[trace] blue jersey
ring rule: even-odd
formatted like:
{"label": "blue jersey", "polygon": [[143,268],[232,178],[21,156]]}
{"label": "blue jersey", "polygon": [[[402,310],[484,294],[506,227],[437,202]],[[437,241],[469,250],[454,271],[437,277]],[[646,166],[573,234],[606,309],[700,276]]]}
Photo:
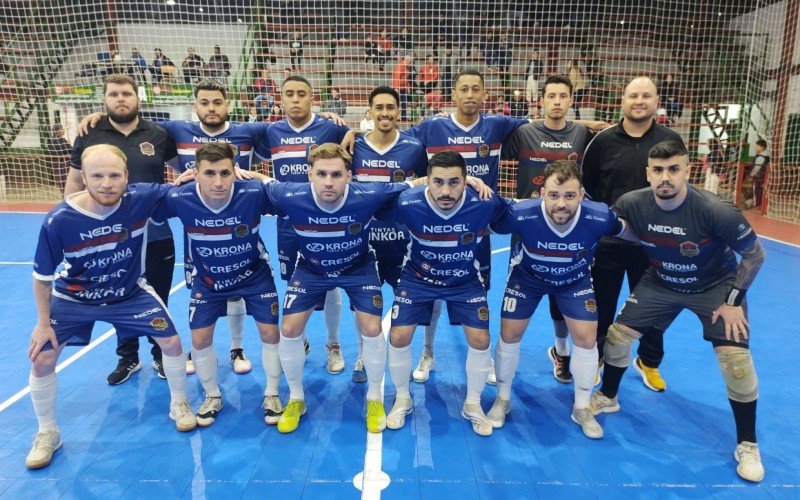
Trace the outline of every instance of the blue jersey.
{"label": "blue jersey", "polygon": [[512,118],[501,115],[488,115],[481,113],[478,120],[470,126],[466,127],[456,122],[454,114],[445,117],[435,116],[405,131],[420,140],[426,148],[429,157],[438,152],[448,150],[460,153],[466,162],[468,175],[480,178],[491,188],[496,191],[498,185],[501,149],[504,141],[520,126],[528,123],[528,119]]}
{"label": "blue jersey", "polygon": [[188,238],[187,254],[191,256],[194,266],[192,283],[194,289],[201,287],[214,291],[223,291],[246,286],[256,281],[271,280],[271,270],[269,266],[269,256],[259,235],[260,215],[271,214],[273,210],[263,184],[258,181],[235,181],[232,190],[232,196],[228,203],[219,209],[212,209],[202,201],[197,183],[189,183],[172,189],[164,202],[164,216],[180,218]]}
{"label": "blue jersey", "polygon": [[449,213],[443,214],[429,198],[426,186],[421,186],[407,191],[400,196],[394,209],[386,215],[406,224],[411,235],[412,239],[403,271],[403,276],[410,275],[414,278],[439,286],[453,286],[478,280],[477,250],[482,239],[488,236],[488,225],[503,215],[507,207],[508,203],[495,195],[489,200],[481,200],[476,192],[470,188],[466,189],[459,204]]}
{"label": "blue jersey", "polygon": [[274,178],[282,182],[308,182],[307,173],[310,167],[308,163],[308,154],[313,146],[329,142],[340,143],[350,128],[336,125],[332,121],[312,114],[308,123],[300,128],[294,128],[287,119],[282,120],[271,125],[267,132],[270,157],[273,166]]}
{"label": "blue jersey", "polygon": [[319,207],[315,199],[310,183],[287,183],[273,182],[265,186],[278,215],[284,216],[299,237],[299,258],[297,266],[313,274],[331,277],[338,277],[367,258],[371,253],[369,246],[369,227],[375,213],[396,198],[398,194],[410,186],[406,183],[354,183],[348,185],[340,205],[334,210],[326,210]]}
{"label": "blue jersey", "polygon": [[520,235],[520,241],[512,251],[511,270],[519,269],[529,277],[557,287],[566,286],[589,276],[589,270],[597,244],[602,236],[618,236],[624,229],[624,224],[606,204],[586,200],[582,201],[569,227],[562,233],[554,229],[551,220],[545,213],[543,200],[539,199],[529,199],[515,204],[508,209],[502,218],[492,226],[492,230],[499,233],[514,233]]}
{"label": "blue jersey", "polygon": [[228,122],[222,131],[212,134],[203,130],[200,122],[180,121],[168,121],[159,123],[176,143],[179,161],[179,168],[181,172],[194,167],[196,150],[205,144],[211,142],[225,142],[235,147],[236,151],[234,159],[235,165],[244,170],[250,170],[252,165],[253,152],[264,158],[269,158],[266,134],[269,124],[257,122],[248,123]]}
{"label": "blue jersey", "polygon": [[[139,291],[140,287],[137,282],[144,272],[144,262],[143,255],[146,238],[148,219],[161,198],[167,193],[169,186],[154,184],[131,184],[127,189],[116,208],[105,216],[94,214],[74,205],[71,200],[75,195],[69,197],[51,210],[41,228],[34,261],[34,277],[40,280],[55,281],[53,295],[64,299],[90,304],[99,304],[120,301]],[[57,269],[63,260],[64,266],[57,274]]]}

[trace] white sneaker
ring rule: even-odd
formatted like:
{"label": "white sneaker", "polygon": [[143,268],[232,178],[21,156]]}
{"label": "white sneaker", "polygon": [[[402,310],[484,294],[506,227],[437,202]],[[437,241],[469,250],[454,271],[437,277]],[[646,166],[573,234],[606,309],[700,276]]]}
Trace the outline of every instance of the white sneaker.
{"label": "white sneaker", "polygon": [[264,420],[267,425],[276,425],[284,409],[279,397],[276,395],[268,395],[270,396],[265,396],[261,407],[264,409]]}
{"label": "white sneaker", "polygon": [[186,373],[187,375],[191,375],[196,373],[196,370],[195,366],[191,357],[191,353],[190,352],[187,356],[186,361]]}
{"label": "white sneaker", "polygon": [[464,403],[462,410],[462,417],[472,422],[472,427],[475,433],[482,436],[490,436],[493,431],[493,425],[487,418],[480,405],[481,404],[470,404]]}
{"label": "white sneaker", "polygon": [[187,432],[193,430],[197,427],[197,420],[189,405],[185,400],[180,402],[170,404],[169,418],[175,421],[177,430],[183,432]]}
{"label": "white sneaker", "polygon": [[386,427],[394,430],[402,428],[405,422],[406,416],[413,412],[413,402],[411,398],[401,398],[397,397],[389,413],[386,417]]}
{"label": "white sneaker", "polygon": [[606,397],[601,391],[595,391],[592,396],[588,408],[591,411],[592,415],[597,415],[600,413],[611,413],[618,412],[620,408],[618,401],[618,397],[610,398]]}
{"label": "white sneaker", "polygon": [[196,415],[197,419],[197,425],[204,427],[212,425],[215,421],[219,413],[223,407],[222,397],[214,397],[206,396],[204,401]]}
{"label": "white sneaker", "polygon": [[340,344],[332,344],[326,346],[327,354],[327,371],[331,374],[338,374],[344,371],[345,364],[344,359],[341,353]]}
{"label": "white sneaker", "polygon": [[737,470],[738,475],[747,481],[756,482],[762,481],[765,474],[765,471],[761,461],[760,452],[757,443],[743,441],[737,445],[734,453],[734,457],[738,463]]}
{"label": "white sneaker", "polygon": [[498,385],[497,384],[497,381],[495,369],[494,359],[490,358],[489,370],[487,378],[487,384],[494,386]]}
{"label": "white sneaker", "polygon": [[419,362],[416,368],[413,370],[412,375],[413,380],[418,383],[423,383],[429,379],[430,374],[435,364],[435,357],[423,354],[420,358]]}
{"label": "white sneaker", "polygon": [[352,373],[351,378],[352,382],[357,383],[364,383],[368,381],[368,378],[366,373],[362,356],[358,356]]}
{"label": "white sneaker", "polygon": [[506,415],[510,412],[510,401],[504,399],[498,395],[490,410],[486,415],[493,428],[498,429],[503,427],[506,419]]}
{"label": "white sneaker", "polygon": [[571,416],[572,421],[581,426],[584,434],[591,439],[601,439],[603,436],[603,430],[594,417],[591,410],[587,407],[582,409],[573,408]]}
{"label": "white sneaker", "polygon": [[237,374],[244,374],[250,372],[252,368],[252,365],[250,361],[245,355],[242,348],[232,349],[230,352],[230,360],[233,367],[233,371]]}
{"label": "white sneaker", "polygon": [[54,452],[62,446],[62,442],[60,438],[60,431],[57,429],[52,430],[37,432],[31,449],[26,459],[26,467],[29,469],[39,469],[47,466],[51,463]]}

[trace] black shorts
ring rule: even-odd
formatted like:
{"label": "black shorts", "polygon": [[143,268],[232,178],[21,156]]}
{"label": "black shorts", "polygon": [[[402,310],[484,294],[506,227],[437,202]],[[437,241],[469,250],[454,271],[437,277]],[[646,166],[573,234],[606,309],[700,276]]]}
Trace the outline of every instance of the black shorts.
{"label": "black shorts", "polygon": [[[724,301],[733,284],[733,276],[718,284],[702,292],[694,293],[683,293],[670,290],[659,283],[650,269],[643,277],[624,304],[615,322],[641,332],[647,328],[655,328],[664,332],[683,309],[690,309],[702,323],[704,339],[710,341],[725,341],[726,345],[737,345],[726,340],[724,322],[720,317],[715,324],[711,323],[712,314]],[[749,343],[748,339],[742,338],[738,344],[747,347]],[[747,318],[747,305],[746,300],[741,303]]]}

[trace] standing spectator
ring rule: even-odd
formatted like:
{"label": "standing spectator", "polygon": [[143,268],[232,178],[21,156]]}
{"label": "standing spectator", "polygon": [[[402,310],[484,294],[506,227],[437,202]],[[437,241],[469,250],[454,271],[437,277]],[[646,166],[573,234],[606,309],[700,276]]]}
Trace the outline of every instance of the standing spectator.
{"label": "standing spectator", "polygon": [[133,63],[133,67],[134,77],[138,83],[145,83],[145,78],[144,74],[147,67],[147,63],[146,59],[142,56],[138,48],[134,47],[131,50],[131,54],[130,58]]}
{"label": "standing spectator", "polygon": [[467,58],[471,56],[473,38],[472,40],[473,34],[474,26],[472,21],[467,13],[463,12],[462,11],[457,28],[458,41],[461,54],[463,57],[465,50]]}
{"label": "standing spectator", "polygon": [[427,92],[424,97],[426,105],[427,110],[427,114],[431,116],[435,115],[441,112],[443,107],[445,103],[445,98],[439,90],[435,87]]}
{"label": "standing spectator", "polygon": [[393,70],[392,81],[392,86],[398,93],[400,98],[399,101],[401,112],[401,118],[404,122],[407,118],[407,107],[408,99],[411,88],[409,81],[409,69],[413,62],[413,56],[409,54],[398,57],[398,62]]}
{"label": "standing spectator", "polygon": [[303,55],[304,55],[303,44],[303,39],[301,33],[296,31],[292,35],[289,43],[291,66],[291,71],[302,71]]}
{"label": "standing spectator", "polygon": [[580,120],[580,107],[586,92],[586,83],[583,72],[575,60],[567,60],[567,67],[569,78],[573,85],[573,107],[575,114],[575,119]]}
{"label": "standing spectator", "polygon": [[528,106],[524,99],[523,93],[519,90],[515,90],[513,93],[513,98],[510,104],[510,116],[517,118],[525,118],[528,114]]}
{"label": "standing spectator", "polygon": [[539,115],[538,111],[539,105],[539,82],[543,73],[543,64],[538,51],[533,51],[527,64],[525,76],[526,81],[525,96],[531,111],[531,116],[535,117]]}
{"label": "standing spectator", "polygon": [[752,197],[748,197],[744,202],[746,207],[749,208],[753,206],[757,207],[761,205],[764,183],[770,161],[770,155],[766,152],[767,146],[767,142],[763,139],[759,139],[756,143],[755,148],[756,154],[753,165],[748,174],[746,179],[752,186]]}
{"label": "standing spectator", "polygon": [[666,110],[667,117],[670,123],[673,123],[682,114],[683,106],[680,101],[678,84],[675,82],[672,74],[666,74],[663,80],[662,80],[659,92],[662,102]]}
{"label": "standing spectator", "polygon": [[392,39],[388,37],[386,29],[383,29],[379,34],[377,39],[379,71],[384,71],[386,62],[392,54],[393,46]]}
{"label": "standing spectator", "polygon": [[716,195],[718,194],[720,181],[724,174],[726,168],[724,163],[725,153],[722,145],[719,140],[715,138],[708,139],[709,152],[707,158],[708,167],[706,171],[706,176],[704,182],[704,189]]}
{"label": "standing spectator", "polygon": [[482,50],[485,64],[487,71],[491,71],[496,59],[497,51],[496,47],[498,43],[498,40],[494,33],[494,28],[489,28],[482,41]]}
{"label": "standing spectator", "polygon": [[224,77],[230,76],[230,71],[231,65],[228,56],[221,53],[221,49],[219,45],[214,45],[214,54],[208,59],[207,69],[208,77],[221,80]]}
{"label": "standing spectator", "polygon": [[449,99],[452,92],[452,87],[454,76],[458,73],[457,61],[453,54],[452,48],[448,47],[445,52],[444,56],[440,61],[441,74],[440,81],[440,86],[445,99]]}
{"label": "standing spectator", "polygon": [[275,102],[276,82],[271,78],[269,70],[265,69],[262,69],[259,76],[256,78],[254,83],[255,91],[254,105],[259,115],[263,115],[268,114],[271,107]]}
{"label": "standing spectator", "polygon": [[325,101],[323,107],[323,111],[335,113],[343,117],[346,113],[347,108],[347,104],[346,100],[341,97],[340,93],[338,88],[332,87],[330,90],[330,94],[329,98]]}
{"label": "standing spectator", "polygon": [[510,116],[511,110],[510,106],[505,100],[501,93],[497,98],[497,99],[494,105],[495,114],[500,115],[506,116]]}
{"label": "standing spectator", "polygon": [[373,39],[372,34],[367,33],[365,39],[364,47],[365,55],[365,70],[371,62],[373,64],[378,64],[378,47],[376,43]]}
{"label": "standing spectator", "polygon": [[272,123],[280,121],[284,118],[284,113],[281,105],[276,103],[277,104],[273,104],[270,110],[268,121]]}
{"label": "standing spectator", "polygon": [[360,129],[362,133],[366,134],[375,130],[375,125],[374,121],[371,117],[371,113],[370,109],[366,109],[364,118],[360,121]]}
{"label": "standing spectator", "polygon": [[428,93],[437,87],[439,79],[439,67],[434,56],[427,56],[426,64],[421,67],[419,77],[419,84],[424,93]]}
{"label": "standing spectator", "polygon": [[501,33],[496,46],[496,54],[495,58],[499,71],[504,74],[507,74],[511,64],[513,56],[511,46],[508,40],[508,35],[505,33]]}
{"label": "standing spectator", "polygon": [[396,54],[404,54],[413,51],[413,42],[408,32],[408,28],[404,26],[401,30],[399,34],[395,35],[394,41],[394,45]]}
{"label": "standing spectator", "polygon": [[201,77],[201,72],[204,65],[204,59],[195,53],[195,49],[192,47],[188,47],[187,52],[188,52],[187,57],[183,60],[182,64],[184,79],[184,83],[193,83]]}
{"label": "standing spectator", "polygon": [[153,83],[161,83],[163,80],[165,67],[174,69],[174,63],[169,58],[165,56],[160,48],[154,48],[154,60],[150,68]]}
{"label": "standing spectator", "polygon": [[47,141],[48,158],[55,183],[62,190],[64,189],[70,164],[70,158],[72,147],[66,138],[64,128],[61,124],[57,124],[52,127],[52,132]]}

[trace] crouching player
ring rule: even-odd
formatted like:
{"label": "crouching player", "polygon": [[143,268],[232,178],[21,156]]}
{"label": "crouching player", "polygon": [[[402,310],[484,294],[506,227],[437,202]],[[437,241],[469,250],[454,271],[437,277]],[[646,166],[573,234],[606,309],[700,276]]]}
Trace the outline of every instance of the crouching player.
{"label": "crouching player", "polygon": [[[81,157],[83,167],[80,174],[87,189],[69,196],[49,213],[41,229],[34,264],[34,294],[39,320],[32,332],[28,354],[32,363],[29,385],[39,428],[33,446],[26,460],[26,466],[32,470],[50,465],[54,453],[62,444],[55,416],[57,387],[55,365],[65,345],[88,345],[95,320],[111,323],[121,338],[152,336],[163,350],[163,365],[170,391],[169,417],[174,420],[179,431],[191,431],[198,425],[185,397],[186,375],[180,339],[166,307],[143,277],[142,247],[146,239],[146,226],[152,212],[169,187],[152,184],[127,185],[126,157],[122,151],[111,145],[97,145],[85,149]],[[61,271],[56,270],[63,260],[65,264]]]}

